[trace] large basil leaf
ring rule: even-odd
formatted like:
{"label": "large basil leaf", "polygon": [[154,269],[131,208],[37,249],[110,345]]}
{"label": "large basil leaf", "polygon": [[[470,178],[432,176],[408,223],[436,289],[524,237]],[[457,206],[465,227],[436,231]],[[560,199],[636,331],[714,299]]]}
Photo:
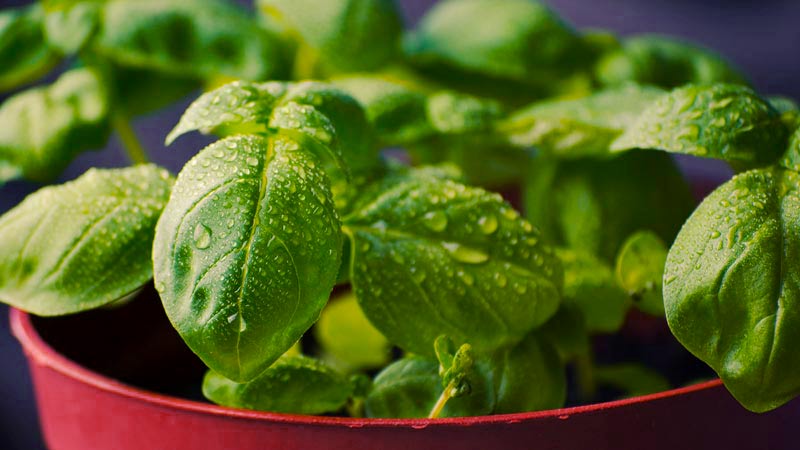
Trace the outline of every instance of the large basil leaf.
{"label": "large basil leaf", "polygon": [[737,85],[716,84],[712,85],[690,85],[670,92],[641,113],[639,120],[612,144],[612,151],[626,151],[633,148],[656,149],[705,157],[711,157],[751,165],[761,165],[774,162],[785,148],[787,133],[779,112],[749,88]]}
{"label": "large basil leaf", "polygon": [[617,283],[614,274],[609,266],[590,254],[578,251],[560,249],[556,252],[564,266],[564,292],[565,302],[571,303],[577,306],[584,316],[586,328],[590,331],[607,332],[616,332],[623,324],[631,303],[628,295]]}
{"label": "large basil leaf", "polygon": [[[406,418],[423,418],[428,416],[444,390],[439,370],[440,366],[436,359],[418,356],[409,356],[392,363],[376,376],[374,384],[365,401],[365,410],[367,417]],[[489,365],[483,362],[476,365],[473,371],[477,374],[471,378],[470,393],[450,399],[437,417],[451,417],[474,416],[491,414],[495,407],[496,399]]]}
{"label": "large basil leaf", "polygon": [[208,371],[203,381],[203,393],[205,397],[216,403],[224,406],[273,412],[314,415],[335,412],[344,406],[353,393],[353,384],[344,376],[317,360],[303,356],[284,356],[255,379],[246,383],[238,383],[212,371]]}
{"label": "large basil leaf", "polygon": [[800,369],[800,354],[795,346],[800,339],[800,276],[793,266],[800,256],[800,191],[800,174],[794,171],[773,168],[754,170],[738,175],[708,196],[691,216],[677,237],[668,255],[664,277],[664,299],[667,318],[673,333],[683,345],[717,372],[735,398],[748,409],[759,412],[769,410],[781,405],[800,393],[800,378],[791,375]]}
{"label": "large basil leaf", "polygon": [[207,79],[220,75],[251,80],[278,79],[287,75],[291,66],[286,47],[276,32],[262,26],[235,5],[221,0],[190,0],[165,2],[161,0],[111,0],[104,4],[100,20],[100,28],[92,43],[94,51],[121,65],[154,70],[175,75]]}
{"label": "large basil leaf", "polygon": [[152,276],[151,247],[156,222],[169,196],[172,180],[167,171],[149,164],[125,169],[91,170],[76,180],[59,186],[44,188],[30,196],[0,219],[0,299],[18,308],[40,315],[56,315],[73,313],[105,305],[134,291],[146,283]]}
{"label": "large basil leaf", "polygon": [[300,42],[301,47],[297,63],[297,78],[314,78],[326,74],[376,69],[391,61],[398,53],[402,24],[399,9],[394,0],[327,0],[321,2],[317,0],[257,0],[260,11],[290,30]]}
{"label": "large basil leaf", "polygon": [[545,86],[558,83],[562,77],[591,62],[589,51],[578,34],[561,20],[555,13],[540,2],[528,0],[446,0],[437,3],[423,19],[415,32],[406,37],[405,48],[414,63],[420,66],[450,74],[445,76],[453,80],[463,76],[451,69],[494,78],[518,81],[528,85]]}
{"label": "large basil leaf", "polygon": [[607,154],[611,144],[625,129],[634,123],[642,112],[656,100],[662,96],[664,92],[658,88],[628,85],[621,87],[608,89],[587,97],[573,100],[554,100],[536,103],[515,113],[498,125],[499,131],[506,136],[513,145],[528,147],[534,146],[560,158],[566,158]]}
{"label": "large basil leaf", "polygon": [[324,358],[334,366],[348,372],[359,369],[366,369],[382,367],[388,363],[391,357],[389,341],[368,321],[357,302],[356,298],[351,292],[331,300],[323,311],[314,329],[314,335],[322,350]]}
{"label": "large basil leaf", "polygon": [[622,47],[615,51],[610,52],[599,61],[596,68],[597,77],[603,84],[616,85],[631,82],[655,85],[667,88],[673,88],[692,83],[702,84],[719,82],[744,84],[744,77],[718,54],[691,44],[661,36],[645,35],[626,39]]}
{"label": "large basil leaf", "polygon": [[53,85],[27,90],[15,95],[4,102],[0,108],[0,158],[7,167],[13,167],[25,177],[36,181],[47,182],[56,177],[78,153],[85,150],[99,148],[105,144],[109,135],[108,116],[108,95],[96,74],[87,69],[75,69],[64,73]]}
{"label": "large basil leaf", "polygon": [[648,231],[639,231],[628,238],[622,246],[616,261],[616,278],[618,283],[632,298],[637,308],[651,315],[664,316],[662,288],[663,273],[667,255],[667,248],[664,243],[655,233]]}
{"label": "large basil leaf", "polygon": [[528,218],[541,229],[544,237],[559,245],[590,253],[609,263],[613,262],[621,245],[629,235],[641,229],[651,229],[666,242],[670,242],[692,210],[694,202],[686,182],[668,154],[636,150],[610,159],[581,159],[570,161],[554,161],[541,157],[534,160],[525,187],[525,205]]}
{"label": "large basil leaf", "polygon": [[561,265],[549,248],[541,244],[538,232],[497,195],[442,179],[426,179],[412,176],[384,186],[384,190],[346,217],[344,230],[351,240],[351,282],[364,312],[373,324],[393,343],[408,351],[430,355],[434,340],[441,334],[448,335],[458,343],[469,342],[479,351],[490,350],[519,340],[533,328],[547,320],[557,309],[562,278]]}
{"label": "large basil leaf", "polygon": [[45,39],[42,29],[42,23],[44,15],[39,5],[25,8],[10,9],[0,12],[0,65],[3,69],[0,73],[0,92],[10,90],[23,84],[31,82],[46,74],[58,63],[61,58],[59,52],[49,45]]}
{"label": "large basil leaf", "polygon": [[154,250],[156,282],[168,316],[188,345],[213,370],[235,381],[248,381],[261,373],[300,338],[318,317],[329,296],[336,278],[342,245],[338,219],[325,176],[315,158],[295,140],[279,134],[267,137],[240,135],[221,140],[204,149],[188,163],[178,177],[174,191],[157,228]]}

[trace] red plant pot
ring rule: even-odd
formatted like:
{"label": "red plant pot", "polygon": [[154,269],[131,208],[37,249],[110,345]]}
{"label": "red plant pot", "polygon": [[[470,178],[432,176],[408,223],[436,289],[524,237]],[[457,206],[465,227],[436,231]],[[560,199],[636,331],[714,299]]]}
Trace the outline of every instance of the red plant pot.
{"label": "red plant pot", "polygon": [[[362,419],[287,415],[232,409],[158,394],[133,387],[92,371],[65,357],[44,340],[30,316],[14,309],[11,314],[12,331],[22,345],[29,360],[45,440],[52,450],[107,450],[300,449],[531,449],[712,449],[785,449],[796,445],[795,428],[800,421],[800,402],[795,401],[770,413],[758,415],[744,410],[727,392],[718,380],[637,398],[550,411],[494,416],[431,420]],[[82,326],[71,330],[82,333]]]}

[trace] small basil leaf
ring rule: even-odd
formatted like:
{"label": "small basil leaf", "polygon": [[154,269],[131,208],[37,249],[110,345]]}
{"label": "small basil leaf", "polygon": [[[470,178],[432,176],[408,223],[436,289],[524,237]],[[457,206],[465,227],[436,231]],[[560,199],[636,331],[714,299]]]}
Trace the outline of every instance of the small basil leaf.
{"label": "small basil leaf", "polygon": [[565,368],[555,347],[533,333],[509,350],[501,352],[492,359],[493,378],[497,399],[497,403],[493,413],[502,414],[524,412],[559,408],[564,405],[567,389]]}
{"label": "small basil leaf", "polygon": [[564,265],[564,293],[565,301],[576,305],[584,315],[586,326],[589,331],[608,332],[617,331],[623,324],[631,302],[627,293],[620,288],[610,267],[598,259],[583,252],[560,249],[556,252]]}
{"label": "small basil leaf", "polygon": [[354,387],[346,377],[319,361],[305,356],[284,356],[255,379],[246,383],[238,383],[209,370],[204,378],[202,387],[204,396],[215,403],[223,406],[282,413],[303,414],[314,415],[335,412],[343,408],[353,393]]}
{"label": "small basil leaf", "polygon": [[0,298],[11,305],[38,315],[62,315],[90,309],[113,302],[143,286],[152,276],[151,247],[156,221],[169,196],[172,180],[165,170],[151,164],[124,169],[92,169],[76,180],[59,186],[44,188],[30,196],[0,219]]}
{"label": "small basil leaf", "polygon": [[47,73],[60,61],[61,55],[45,40],[42,30],[43,13],[41,8],[37,5],[25,8],[8,9],[0,12],[0,67],[4,67],[0,75],[0,92],[10,90],[27,83],[34,81]]}
{"label": "small basil leaf", "polygon": [[736,176],[709,195],[695,211],[681,230],[668,254],[664,277],[664,301],[668,323],[674,335],[687,349],[714,369],[737,400],[750,410],[760,412],[776,408],[800,393],[800,378],[786,375],[796,372],[800,366],[800,355],[794,346],[800,339],[800,310],[798,273],[792,265],[800,256],[800,237],[798,233],[800,218],[800,173],[773,168],[752,170]]}
{"label": "small basil leaf", "polygon": [[631,82],[655,85],[665,88],[674,88],[691,83],[705,84],[719,82],[745,84],[743,76],[719,55],[709,50],[676,40],[661,36],[643,35],[626,39],[620,49],[609,53],[599,61],[596,68],[597,78],[605,85],[615,85]]}
{"label": "small basil leaf", "polygon": [[656,371],[645,366],[637,364],[618,364],[614,365],[599,366],[594,368],[593,375],[595,380],[599,385],[613,387],[622,391],[624,397],[632,397],[641,396],[668,390],[671,388],[669,381],[662,375]]}
{"label": "small basil leaf", "polygon": [[64,54],[73,54],[82,49],[97,29],[100,9],[102,5],[100,0],[79,1],[69,0],[43,0],[43,4],[45,12],[44,24],[44,33],[49,44]]}
{"label": "small basil leaf", "polygon": [[182,116],[179,122],[168,135],[165,142],[168,145],[183,134],[193,131],[200,131],[204,133],[212,133],[221,128],[250,123],[266,123],[269,119],[269,115],[286,91],[286,83],[276,82],[256,83],[240,81],[235,81],[209,92],[203,94],[190,105]]}
{"label": "small basil leaf", "polygon": [[127,117],[134,117],[147,114],[164,108],[186,97],[201,88],[202,83],[195,79],[163,73],[151,70],[120,66],[109,63],[107,67],[108,80],[113,90],[112,95],[115,110]]}
{"label": "small basil leaf", "polygon": [[558,245],[590,253],[609,263],[613,262],[621,245],[629,235],[641,229],[651,229],[666,242],[670,242],[692,210],[694,202],[689,188],[669,154],[636,150],[610,159],[580,159],[568,161],[555,161],[545,158],[535,158],[525,185],[525,210],[529,219],[541,229],[545,238]]}
{"label": "small basil leaf", "polygon": [[8,162],[4,161],[0,161],[0,187],[2,187],[6,182],[22,177],[23,174],[21,169],[14,166]]}
{"label": "small basil leaf", "polygon": [[537,334],[554,346],[558,353],[562,362],[568,362],[582,355],[587,355],[590,349],[589,335],[583,313],[577,305],[572,302],[563,302],[555,315],[537,330]]}
{"label": "small basil leaf", "polygon": [[75,69],[65,73],[52,85],[23,91],[7,99],[0,108],[0,160],[22,171],[24,177],[36,181],[47,182],[56,177],[78,153],[85,150],[99,148],[106,143],[110,129],[108,123],[108,100],[107,93],[99,78],[89,69]]}
{"label": "small basil leaf", "polygon": [[[435,359],[418,356],[409,356],[392,363],[377,375],[372,388],[365,401],[365,410],[367,417],[416,418],[427,417],[444,390],[439,373],[439,364]],[[469,393],[449,400],[438,417],[452,417],[473,416],[491,414],[495,406],[495,397],[489,364],[480,361],[476,366],[471,381]]]}
{"label": "small basil leaf", "polygon": [[332,80],[335,86],[343,90],[355,98],[364,108],[367,118],[385,146],[400,145],[415,142],[433,135],[434,130],[427,118],[427,97],[423,94],[387,80],[365,76],[354,76]]}
{"label": "small basil leaf", "polygon": [[445,333],[458,343],[469,342],[479,351],[487,351],[521,339],[534,327],[546,321],[557,309],[562,276],[560,264],[550,249],[539,242],[539,233],[497,195],[446,180],[411,177],[386,187],[381,194],[345,218],[345,231],[352,241],[351,280],[360,305],[371,322],[393,343],[409,351],[430,356],[434,339]]}
{"label": "small basil leaf", "polygon": [[[540,86],[559,81],[560,77],[574,72],[576,68],[591,62],[586,48],[577,33],[541,2],[525,0],[445,0],[437,3],[422,20],[416,31],[406,37],[405,48],[414,64],[427,68],[438,69],[444,72],[446,67],[459,69],[466,72],[504,79],[509,79]],[[458,78],[458,73],[453,74],[451,69],[449,78]]]}
{"label": "small basil leaf", "polygon": [[336,278],[342,245],[338,219],[325,176],[314,157],[293,140],[281,135],[265,137],[240,135],[221,140],[204,149],[188,163],[178,177],[175,188],[157,228],[154,250],[156,282],[168,316],[188,345],[213,370],[233,380],[248,381],[262,372],[299,339],[318,317],[328,298]]}
{"label": "small basil leaf", "polygon": [[427,113],[428,119],[432,125],[441,134],[460,134],[474,132],[482,132],[490,130],[496,119],[500,117],[502,112],[501,107],[497,102],[477,98],[453,92],[443,91],[429,96],[427,103]]}
{"label": "small basil leaf", "polygon": [[559,100],[536,103],[514,114],[498,126],[501,133],[505,134],[513,145],[527,147],[533,146],[561,158],[565,158],[607,154],[611,144],[627,127],[631,125],[648,106],[663,95],[663,90],[651,87],[641,87],[634,85],[625,86],[602,91],[587,97],[574,100]]}
{"label": "small basil leaf", "polygon": [[301,46],[298,64],[299,72],[297,78],[315,78],[334,73],[376,69],[390,62],[398,53],[400,36],[402,32],[402,22],[398,6],[394,0],[327,0],[323,2],[315,0],[259,0],[257,4],[260,11],[283,25],[294,33]]}
{"label": "small basil leaf", "polygon": [[625,151],[636,148],[656,149],[705,157],[711,157],[751,165],[759,165],[774,162],[785,148],[787,133],[779,113],[769,104],[750,89],[744,86],[716,84],[712,85],[691,85],[674,90],[657,101],[641,114],[638,121],[612,144],[612,151]]}
{"label": "small basil leaf", "polygon": [[667,255],[667,248],[664,243],[655,233],[648,231],[641,231],[630,236],[622,246],[616,260],[616,278],[619,285],[632,297],[637,308],[651,315],[664,316],[662,288],[663,273]]}
{"label": "small basil leaf", "polygon": [[794,133],[790,139],[788,149],[779,163],[782,167],[796,172],[800,172],[800,126]]}
{"label": "small basil leaf", "polygon": [[93,50],[120,65],[152,70],[181,76],[206,79],[221,75],[250,80],[281,78],[287,74],[290,64],[286,49],[276,32],[260,25],[234,4],[217,0],[190,0],[175,2],[165,2],[161,0],[110,0],[103,5],[99,29],[93,41]]}
{"label": "small basil leaf", "polygon": [[314,334],[323,352],[325,358],[335,367],[340,368],[346,372],[362,369],[369,369],[381,367],[387,364],[390,359],[390,344],[382,334],[370,323],[361,310],[353,293],[349,293],[332,299],[323,311],[314,329]]}

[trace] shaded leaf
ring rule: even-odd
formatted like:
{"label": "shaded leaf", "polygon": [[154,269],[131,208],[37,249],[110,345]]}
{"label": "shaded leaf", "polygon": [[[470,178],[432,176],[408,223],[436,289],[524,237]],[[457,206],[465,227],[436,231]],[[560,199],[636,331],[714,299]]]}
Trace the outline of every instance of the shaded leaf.
{"label": "shaded leaf", "polygon": [[616,260],[616,279],[619,284],[632,298],[637,308],[651,315],[664,316],[662,289],[663,272],[668,250],[663,241],[655,234],[649,231],[640,231],[630,236],[622,246]]}
{"label": "shaded leaf", "polygon": [[0,12],[0,66],[4,69],[0,73],[0,92],[10,90],[27,83],[34,81],[49,72],[61,60],[61,55],[45,39],[42,29],[42,23],[44,16],[42,9],[38,5],[24,8],[8,9]]}
{"label": "shaded leaf", "polygon": [[632,364],[622,364],[599,366],[594,369],[593,375],[597,383],[604,386],[610,386],[622,391],[624,397],[633,397],[646,395],[665,391],[671,388],[670,384],[666,378],[658,372],[643,365],[630,363]]}
{"label": "shaded leaf", "polygon": [[102,0],[44,0],[42,2],[45,13],[43,25],[47,43],[65,54],[75,54],[86,45],[98,27],[99,16],[102,5]]}

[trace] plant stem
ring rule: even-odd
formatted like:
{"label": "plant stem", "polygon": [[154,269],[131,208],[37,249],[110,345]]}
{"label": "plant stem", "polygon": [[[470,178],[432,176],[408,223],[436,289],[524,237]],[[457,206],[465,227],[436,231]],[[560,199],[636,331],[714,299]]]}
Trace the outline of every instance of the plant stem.
{"label": "plant stem", "polygon": [[116,113],[112,115],[112,124],[120,139],[123,145],[123,149],[130,160],[134,165],[149,163],[149,158],[130,124],[129,120],[124,114]]}
{"label": "plant stem", "polygon": [[596,384],[594,376],[594,367],[591,352],[588,352],[575,358],[575,366],[578,386],[581,397],[585,400],[590,400],[594,397],[596,390]]}
{"label": "plant stem", "polygon": [[428,417],[430,419],[434,419],[438,418],[446,404],[452,396],[452,394],[455,388],[455,384],[452,380],[445,388],[429,414]]}

